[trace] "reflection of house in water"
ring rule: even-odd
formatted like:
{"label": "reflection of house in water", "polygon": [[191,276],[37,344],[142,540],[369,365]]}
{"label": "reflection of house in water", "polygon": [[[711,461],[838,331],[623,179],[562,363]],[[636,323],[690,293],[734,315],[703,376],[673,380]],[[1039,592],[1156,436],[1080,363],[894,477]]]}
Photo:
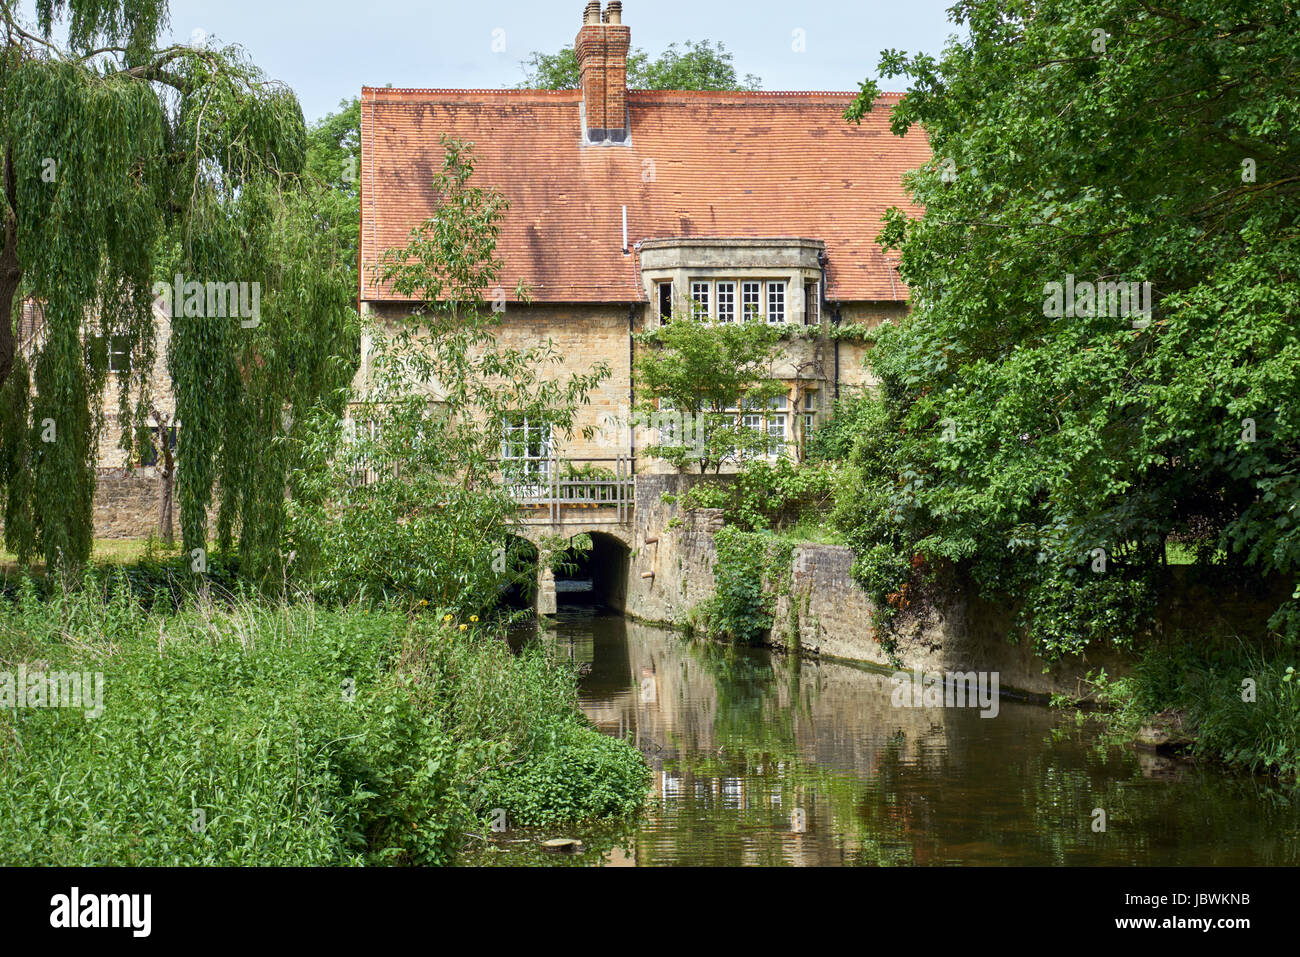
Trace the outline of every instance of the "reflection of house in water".
{"label": "reflection of house in water", "polygon": [[[642,863],[714,863],[718,864],[833,863],[860,852],[859,841],[843,835],[865,829],[891,833],[898,859],[915,860],[907,840],[910,812],[907,807],[879,807],[865,822],[858,819],[864,795],[875,791],[881,767],[912,766],[941,770],[946,744],[942,713],[891,707],[889,676],[841,665],[812,663],[689,640],[673,632],[616,618],[596,618],[574,628],[575,639],[556,638],[560,652],[581,661],[591,654],[591,670],[582,681],[582,709],[604,733],[632,738],[653,770],[648,824],[642,829],[637,852]],[[700,842],[706,830],[717,859],[700,859]],[[731,835],[719,846],[717,832]]]}

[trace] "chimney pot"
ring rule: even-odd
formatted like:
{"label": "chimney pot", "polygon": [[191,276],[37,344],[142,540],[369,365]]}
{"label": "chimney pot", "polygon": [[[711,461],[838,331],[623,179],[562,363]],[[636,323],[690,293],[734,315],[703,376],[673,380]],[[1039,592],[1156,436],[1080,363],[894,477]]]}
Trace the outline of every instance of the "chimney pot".
{"label": "chimney pot", "polygon": [[605,22],[612,25],[616,25],[621,24],[621,13],[622,3],[618,0],[612,0],[607,4],[605,16]]}
{"label": "chimney pot", "polygon": [[601,20],[600,0],[592,0],[587,5],[584,12],[584,25],[598,25]]}

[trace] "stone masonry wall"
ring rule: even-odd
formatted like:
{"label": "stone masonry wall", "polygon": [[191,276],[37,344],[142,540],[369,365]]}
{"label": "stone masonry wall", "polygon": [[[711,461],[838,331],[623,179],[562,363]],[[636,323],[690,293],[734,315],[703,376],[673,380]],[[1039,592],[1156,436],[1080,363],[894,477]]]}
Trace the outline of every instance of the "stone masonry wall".
{"label": "stone masonry wall", "polygon": [[[683,627],[693,609],[713,594],[716,553],[713,536],[723,523],[720,510],[686,511],[680,507],[680,496],[701,479],[697,476],[657,475],[637,477],[637,503],[626,613],[636,618]],[[1125,659],[1114,653],[1096,653],[1057,663],[1048,674],[1047,664],[1026,645],[1013,646],[1005,639],[1011,622],[1003,609],[955,598],[945,604],[905,616],[895,651],[905,669],[920,668],[926,672],[975,671],[997,672],[1002,690],[1037,696],[1078,689],[1078,682],[1088,671],[1102,667],[1112,674],[1124,670]],[[893,668],[870,625],[871,603],[850,575],[854,556],[847,547],[806,544],[795,547],[789,581],[773,588],[778,594],[770,644],[776,647]]]}

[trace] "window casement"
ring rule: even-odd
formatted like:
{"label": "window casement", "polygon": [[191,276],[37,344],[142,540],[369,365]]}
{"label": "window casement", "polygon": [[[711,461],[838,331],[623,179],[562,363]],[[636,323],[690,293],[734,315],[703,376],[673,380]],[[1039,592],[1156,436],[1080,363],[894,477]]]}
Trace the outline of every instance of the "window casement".
{"label": "window casement", "polygon": [[818,390],[809,390],[804,393],[802,400],[802,407],[803,437],[805,441],[815,427],[818,408]]}
{"label": "window casement", "polygon": [[782,281],[768,281],[767,286],[767,320],[769,324],[780,324],[786,322],[786,283]]}
{"label": "window casement", "polygon": [[657,431],[659,444],[667,446],[678,445],[680,416],[676,411],[672,400],[668,398],[660,398],[658,402],[658,413],[654,417],[651,424]]}
{"label": "window casement", "polygon": [[787,396],[776,396],[769,400],[766,427],[768,440],[767,449],[769,455],[778,455],[784,452],[786,445],[787,414],[788,400]]}
{"label": "window casement", "polygon": [[820,310],[821,301],[820,296],[820,281],[812,281],[804,283],[805,305],[805,325],[812,326],[820,324],[821,315]]}
{"label": "window casement", "polygon": [[[766,402],[756,399],[743,398],[738,407],[726,410],[739,414],[740,426],[764,437],[765,455],[770,456],[783,454],[787,445],[787,434],[789,405],[787,396],[782,395],[770,398]],[[746,452],[746,458],[764,454],[760,452]]]}
{"label": "window casement", "polygon": [[730,323],[735,321],[736,297],[736,283],[732,281],[717,281],[716,286],[716,320],[720,323]]}
{"label": "window casement", "polygon": [[707,281],[692,281],[691,286],[691,294],[695,319],[708,322],[712,317],[710,306],[711,283]]}
{"label": "window casement", "polygon": [[757,317],[761,311],[761,282],[755,281],[745,281],[741,283],[742,291],[742,314],[743,320],[748,321]]}
{"label": "window casement", "polygon": [[[156,444],[157,426],[150,426],[150,440],[146,443],[142,443],[139,448],[139,464],[143,467],[152,467],[157,465],[159,460],[158,448]],[[177,427],[173,425],[166,429],[168,450],[174,454],[177,447]]]}
{"label": "window casement", "polygon": [[108,371],[117,374],[128,374],[131,370],[131,343],[129,338],[118,336],[95,336],[88,345],[88,352],[92,352],[98,359],[105,361]]}
{"label": "window casement", "polygon": [[520,414],[511,414],[504,417],[502,425],[501,456],[502,470],[512,476],[544,476],[548,474],[553,447],[552,423]]}
{"label": "window casement", "polygon": [[127,337],[111,336],[107,338],[108,368],[112,373],[126,374],[131,371],[131,358],[130,341]]}
{"label": "window casement", "polygon": [[669,280],[656,282],[656,298],[660,325],[666,324],[672,317],[673,305],[673,282]]}

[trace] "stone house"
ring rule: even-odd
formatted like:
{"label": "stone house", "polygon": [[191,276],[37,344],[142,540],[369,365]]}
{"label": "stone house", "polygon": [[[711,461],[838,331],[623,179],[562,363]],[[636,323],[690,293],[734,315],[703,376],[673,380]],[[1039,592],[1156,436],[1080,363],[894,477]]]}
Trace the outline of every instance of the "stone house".
{"label": "stone house", "polygon": [[[930,147],[920,132],[898,138],[889,131],[891,93],[857,126],[843,119],[854,92],[706,92],[629,90],[625,76],[631,35],[616,2],[587,4],[575,43],[582,88],[556,91],[363,88],[361,100],[361,178],[360,309],[380,319],[402,315],[411,305],[378,282],[375,267],[386,250],[404,245],[412,228],[435,213],[431,183],[443,160],[442,134],[473,143],[476,184],[498,189],[510,203],[496,251],[504,263],[502,343],[524,345],[551,338],[575,369],[603,360],[613,371],[581,413],[597,437],[552,438],[544,425],[503,423],[503,430],[524,433],[514,447],[547,450],[574,462],[629,458],[637,472],[664,470],[664,464],[637,453],[646,440],[627,428],[611,443],[611,429],[636,407],[634,335],[688,309],[715,322],[763,321],[783,326],[781,358],[772,375],[787,385],[787,394],[760,410],[744,409],[744,425],[767,431],[776,445],[800,444],[844,388],[867,384],[861,330],[906,314],[908,291],[875,241],[884,211],[893,205],[918,214],[902,186],[901,174],[930,160]],[[529,288],[529,303],[518,302],[512,291],[520,280]],[[364,341],[360,383],[367,372]]]}
{"label": "stone house", "polygon": [[[123,426],[119,412],[120,390],[128,389],[128,407],[133,409],[139,393],[129,376],[132,358],[126,345],[110,336],[96,335],[93,320],[87,324],[86,347],[105,351],[108,371],[100,401],[103,417],[99,425],[96,465],[96,486],[93,507],[95,537],[108,539],[146,537],[159,531],[159,499],[163,487],[157,454],[136,448],[131,462],[120,443]],[[166,358],[171,335],[171,317],[168,306],[161,297],[152,304],[155,330],[155,354],[148,376],[153,406],[166,418],[169,446],[176,448],[175,400]],[[39,351],[44,335],[44,315],[40,304],[27,299],[16,324],[17,349],[31,362]],[[173,509],[173,534],[179,537],[179,509]],[[151,417],[148,424],[155,427],[158,423]]]}

